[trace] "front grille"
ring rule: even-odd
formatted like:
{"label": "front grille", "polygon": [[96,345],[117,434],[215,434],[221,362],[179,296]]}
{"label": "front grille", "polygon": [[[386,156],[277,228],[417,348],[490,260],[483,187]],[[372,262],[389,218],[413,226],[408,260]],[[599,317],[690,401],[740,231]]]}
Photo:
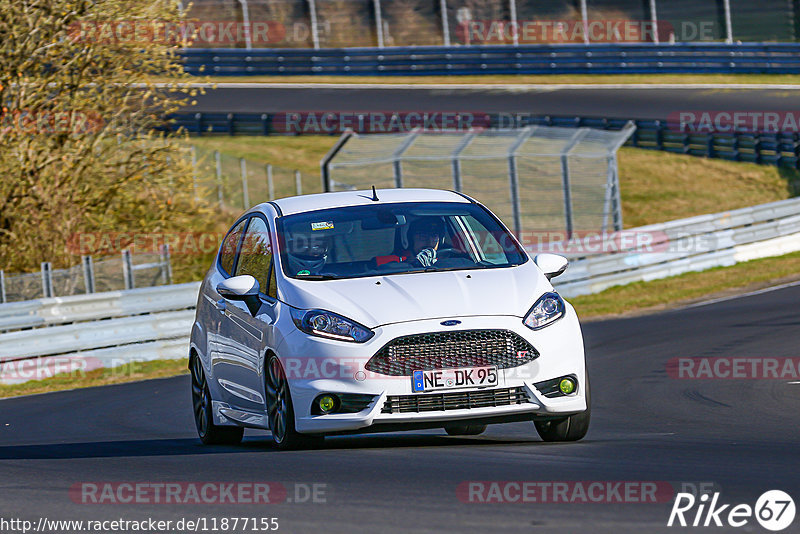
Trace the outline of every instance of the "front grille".
{"label": "front grille", "polygon": [[465,330],[460,331],[417,334],[397,338],[388,343],[373,356],[366,365],[366,369],[376,373],[393,376],[411,376],[414,370],[424,370],[484,366],[496,366],[500,369],[516,367],[530,362],[540,356],[533,346],[516,333],[505,330]]}
{"label": "front grille", "polygon": [[382,413],[414,413],[503,406],[524,404],[530,402],[523,387],[510,388],[431,394],[388,396],[382,409]]}

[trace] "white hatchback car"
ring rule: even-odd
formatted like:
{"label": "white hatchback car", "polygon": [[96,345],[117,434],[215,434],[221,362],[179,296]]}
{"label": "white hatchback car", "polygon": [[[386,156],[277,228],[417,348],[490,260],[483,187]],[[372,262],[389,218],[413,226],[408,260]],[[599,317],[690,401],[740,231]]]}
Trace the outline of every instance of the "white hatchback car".
{"label": "white hatchback car", "polygon": [[202,283],[191,338],[190,365],[194,413],[199,436],[204,443],[235,443],[241,440],[244,428],[270,429],[274,442],[281,450],[307,446],[331,434],[431,428],[443,428],[452,435],[478,435],[491,423],[532,421],[544,441],[576,441],[586,435],[590,417],[589,387],[581,331],[575,310],[557,294],[549,280],[567,269],[566,258],[540,253],[533,261],[506,227],[484,206],[461,193],[421,189],[372,190],[290,197],[256,206],[240,217],[224,239],[215,262]]}

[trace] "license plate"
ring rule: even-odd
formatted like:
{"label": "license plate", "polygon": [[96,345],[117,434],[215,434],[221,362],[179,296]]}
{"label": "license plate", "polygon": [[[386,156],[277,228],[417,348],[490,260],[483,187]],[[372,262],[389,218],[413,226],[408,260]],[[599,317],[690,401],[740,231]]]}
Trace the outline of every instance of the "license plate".
{"label": "license plate", "polygon": [[433,370],[414,370],[412,376],[412,388],[414,392],[419,392],[469,387],[498,386],[498,377],[497,366]]}

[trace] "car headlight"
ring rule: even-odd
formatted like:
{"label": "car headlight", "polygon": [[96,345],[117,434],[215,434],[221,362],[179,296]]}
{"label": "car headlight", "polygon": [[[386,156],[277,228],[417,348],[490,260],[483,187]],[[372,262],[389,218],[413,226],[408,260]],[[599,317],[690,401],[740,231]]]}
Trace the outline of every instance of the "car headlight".
{"label": "car headlight", "polygon": [[374,332],[360,324],[332,312],[321,310],[302,310],[291,307],[291,314],[294,322],[298,329],[308,334],[337,340],[361,343],[365,342],[374,336]]}
{"label": "car headlight", "polygon": [[557,293],[549,292],[542,295],[536,302],[523,320],[524,324],[531,329],[536,330],[546,327],[559,319],[565,315],[565,305],[563,300]]}

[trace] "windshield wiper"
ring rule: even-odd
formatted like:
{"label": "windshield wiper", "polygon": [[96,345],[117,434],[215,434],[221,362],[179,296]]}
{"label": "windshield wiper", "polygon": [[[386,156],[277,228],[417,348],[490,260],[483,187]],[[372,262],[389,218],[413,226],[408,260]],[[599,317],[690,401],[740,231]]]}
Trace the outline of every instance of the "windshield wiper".
{"label": "windshield wiper", "polygon": [[516,266],[512,264],[507,265],[502,265],[482,266],[478,265],[472,266],[450,267],[439,268],[433,267],[426,267],[424,272],[445,272],[467,270],[478,270],[489,269],[499,267],[505,267]]}
{"label": "windshield wiper", "polygon": [[339,277],[334,275],[328,274],[309,274],[305,275],[295,276],[295,279],[302,280],[325,280],[338,279]]}

